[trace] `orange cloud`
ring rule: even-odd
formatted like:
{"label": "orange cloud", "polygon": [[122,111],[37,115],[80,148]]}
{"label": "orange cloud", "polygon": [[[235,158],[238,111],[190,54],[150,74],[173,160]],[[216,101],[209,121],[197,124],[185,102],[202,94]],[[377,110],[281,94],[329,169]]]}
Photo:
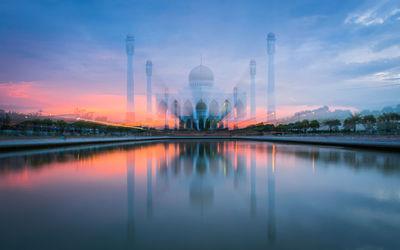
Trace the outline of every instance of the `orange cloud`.
{"label": "orange cloud", "polygon": [[[0,85],[0,105],[15,107],[24,107],[19,109],[7,108],[10,110],[22,112],[35,112],[41,109],[44,114],[60,115],[61,114],[72,114],[76,108],[84,109],[88,112],[95,112],[94,116],[106,116],[113,121],[122,121],[125,119],[126,95],[108,94],[88,94],[84,92],[80,94],[73,93],[77,90],[67,90],[49,89],[47,84],[36,82],[20,82],[18,83],[9,83]],[[137,121],[146,121],[146,95],[135,95],[135,116]],[[153,101],[153,110],[156,110],[155,101]],[[160,120],[160,125],[163,124]]]}
{"label": "orange cloud", "polygon": [[27,94],[34,83],[30,82],[25,82],[21,84],[10,84],[12,83],[4,84],[0,85],[0,93],[6,93],[6,95],[12,98],[28,98],[28,94]]}

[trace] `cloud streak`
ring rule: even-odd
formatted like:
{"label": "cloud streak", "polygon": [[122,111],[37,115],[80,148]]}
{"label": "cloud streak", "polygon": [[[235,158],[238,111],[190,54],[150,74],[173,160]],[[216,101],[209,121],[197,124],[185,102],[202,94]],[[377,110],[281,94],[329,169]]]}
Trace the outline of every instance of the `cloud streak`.
{"label": "cloud streak", "polygon": [[400,8],[395,7],[390,4],[386,1],[382,1],[382,2],[371,8],[365,11],[358,12],[354,13],[350,13],[346,18],[344,22],[346,24],[357,24],[365,26],[378,25],[383,24],[388,21],[393,20],[398,20],[400,17]]}

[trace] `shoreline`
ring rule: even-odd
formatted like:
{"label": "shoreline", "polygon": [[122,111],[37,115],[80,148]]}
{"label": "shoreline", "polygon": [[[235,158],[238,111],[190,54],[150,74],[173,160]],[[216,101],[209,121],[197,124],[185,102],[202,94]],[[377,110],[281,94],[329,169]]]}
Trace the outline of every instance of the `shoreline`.
{"label": "shoreline", "polygon": [[67,138],[68,139],[56,138],[17,139],[11,140],[0,140],[0,152],[20,151],[25,150],[75,146],[82,145],[115,143],[132,142],[161,141],[166,140],[235,140],[258,141],[312,145],[333,146],[370,149],[392,151],[400,152],[400,140],[396,138],[392,140],[367,137],[342,137],[338,136],[334,137],[310,136],[272,136],[264,135],[262,136],[165,136],[115,137],[109,137],[105,138],[101,137]]}

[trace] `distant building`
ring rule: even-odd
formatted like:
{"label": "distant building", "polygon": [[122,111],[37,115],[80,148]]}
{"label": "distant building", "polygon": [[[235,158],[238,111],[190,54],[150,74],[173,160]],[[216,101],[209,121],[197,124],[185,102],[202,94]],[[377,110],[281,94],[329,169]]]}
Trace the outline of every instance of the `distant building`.
{"label": "distant building", "polygon": [[330,111],[329,107],[327,106],[323,106],[323,107],[312,110],[306,110],[295,113],[294,115],[288,118],[279,120],[282,123],[286,123],[299,121],[306,120],[321,120],[336,119],[343,120],[348,117],[352,114],[350,110],[338,110]]}

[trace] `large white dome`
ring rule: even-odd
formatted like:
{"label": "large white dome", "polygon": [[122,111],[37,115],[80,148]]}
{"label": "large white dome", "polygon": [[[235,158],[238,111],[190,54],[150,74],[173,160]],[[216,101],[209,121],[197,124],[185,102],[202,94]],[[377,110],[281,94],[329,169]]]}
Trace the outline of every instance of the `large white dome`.
{"label": "large white dome", "polygon": [[213,85],[214,78],[213,73],[209,67],[203,65],[199,65],[191,70],[189,74],[189,84],[192,86],[209,86]]}

